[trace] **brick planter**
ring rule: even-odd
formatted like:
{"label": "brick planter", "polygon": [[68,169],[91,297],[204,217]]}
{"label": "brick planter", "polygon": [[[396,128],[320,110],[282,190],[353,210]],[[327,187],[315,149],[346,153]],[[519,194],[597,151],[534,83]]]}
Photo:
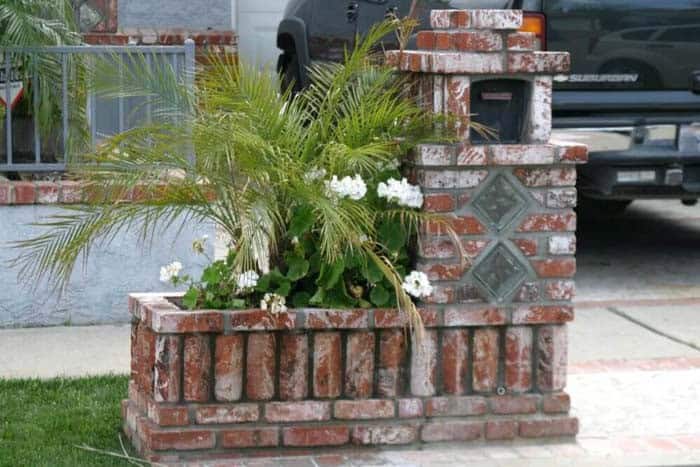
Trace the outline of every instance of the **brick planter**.
{"label": "brick planter", "polygon": [[155,295],[131,295],[130,308],[134,318],[132,329],[132,363],[129,399],[123,402],[125,430],[141,454],[154,461],[303,451],[317,447],[403,445],[423,442],[501,440],[575,435],[579,423],[568,416],[569,396],[562,391],[566,370],[566,334],[561,322],[571,318],[568,312],[546,314],[526,324],[514,314],[497,308],[473,308],[466,314],[431,308],[422,310],[426,328],[425,339],[417,349],[406,335],[403,318],[394,310],[294,310],[274,316],[262,310],[183,312],[166,298]]}
{"label": "brick planter", "polygon": [[[535,36],[514,32],[522,23],[522,13],[514,10],[432,11],[432,30],[419,33],[417,51],[387,52],[388,61],[412,76],[417,100],[429,111],[447,114],[461,138],[456,144],[421,144],[412,156],[408,169],[414,182],[422,185],[426,210],[446,217],[461,240],[461,250],[438,224],[424,227],[416,268],[427,272],[436,289],[421,310],[426,331],[419,345],[408,337],[403,317],[395,310],[293,310],[276,316],[260,310],[183,312],[163,296],[133,295],[132,374],[128,399],[124,404],[125,430],[142,454],[156,460],[266,454],[359,446],[402,445],[426,442],[466,441],[575,436],[579,421],[568,416],[570,401],[566,393],[567,323],[573,319],[575,244],[576,164],[586,162],[586,146],[550,143],[552,74],[568,71],[569,54],[537,51]],[[488,109],[484,101],[508,101],[514,95],[521,96],[514,143],[473,141],[471,108],[475,96]],[[507,105],[498,117],[515,113]]]}

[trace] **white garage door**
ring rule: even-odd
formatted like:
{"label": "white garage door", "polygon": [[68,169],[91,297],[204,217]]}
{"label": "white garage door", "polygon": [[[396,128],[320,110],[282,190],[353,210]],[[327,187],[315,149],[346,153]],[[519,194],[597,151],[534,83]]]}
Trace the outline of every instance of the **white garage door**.
{"label": "white garage door", "polygon": [[242,59],[261,66],[268,65],[275,66],[280,52],[276,45],[276,34],[287,0],[238,0],[237,21],[237,32],[239,36],[239,53]]}

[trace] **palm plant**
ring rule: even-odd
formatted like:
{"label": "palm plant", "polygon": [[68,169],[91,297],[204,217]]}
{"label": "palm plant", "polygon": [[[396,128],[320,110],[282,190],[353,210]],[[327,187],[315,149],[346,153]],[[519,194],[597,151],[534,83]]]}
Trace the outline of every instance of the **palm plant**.
{"label": "palm plant", "polygon": [[[170,74],[148,68],[145,60],[131,60],[134,65],[122,78],[132,95],[148,96],[157,101],[162,123],[133,129],[112,138],[99,148],[90,162],[72,167],[80,179],[85,180],[91,202],[42,222],[48,232],[16,244],[21,250],[15,261],[21,273],[33,279],[45,275],[65,285],[79,257],[86,257],[93,245],[110,240],[120,230],[138,229],[143,240],[152,240],[161,229],[179,229],[191,223],[212,222],[232,239],[229,258],[204,273],[205,289],[195,287],[190,306],[249,306],[266,291],[289,297],[296,306],[348,306],[393,305],[408,312],[414,325],[420,322],[414,304],[400,284],[410,262],[406,248],[423,222],[443,222],[439,219],[380,197],[375,188],[390,177],[400,178],[398,164],[408,148],[433,134],[433,119],[410,99],[408,81],[377,61],[376,44],[397,27],[394,21],[375,26],[341,64],[314,65],[310,71],[312,86],[295,96],[278,92],[278,81],[269,74],[216,56],[199,72],[195,94]],[[229,276],[257,270],[262,276],[256,289],[243,294],[244,299],[217,301],[205,283],[224,284],[227,279],[222,272]],[[331,176],[362,178],[367,188],[365,197],[333,194]],[[108,96],[124,92],[107,72],[93,79]],[[190,158],[192,140],[197,159]],[[142,202],[126,202],[136,195]],[[230,291],[235,295],[235,281]]]}

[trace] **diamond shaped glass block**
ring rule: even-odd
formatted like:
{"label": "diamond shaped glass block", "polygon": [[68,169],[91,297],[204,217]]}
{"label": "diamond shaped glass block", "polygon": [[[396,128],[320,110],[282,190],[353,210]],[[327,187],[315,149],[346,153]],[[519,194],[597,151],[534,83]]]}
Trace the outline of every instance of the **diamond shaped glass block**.
{"label": "diamond shaped glass block", "polygon": [[481,217],[493,228],[499,231],[505,228],[513,222],[526,208],[527,202],[508,179],[504,176],[499,174],[490,182],[488,186],[481,191],[473,201],[472,204],[477,214]]}
{"label": "diamond shaped glass block", "polygon": [[520,286],[527,276],[527,271],[525,267],[516,256],[511,253],[503,244],[499,244],[477,265],[473,268],[473,275],[476,280],[488,293],[492,297],[500,301],[503,300]]}

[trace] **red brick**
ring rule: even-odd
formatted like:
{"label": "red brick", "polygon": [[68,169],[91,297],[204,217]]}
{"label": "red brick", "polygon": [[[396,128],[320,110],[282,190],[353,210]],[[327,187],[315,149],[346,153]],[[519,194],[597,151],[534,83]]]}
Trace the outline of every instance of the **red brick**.
{"label": "red brick", "polygon": [[555,437],[564,436],[575,436],[578,432],[579,425],[577,418],[558,418],[556,419],[535,420],[521,421],[519,427],[519,433],[521,437],[528,438]]}
{"label": "red brick", "polygon": [[429,396],[434,395],[436,391],[437,355],[437,332],[433,330],[425,330],[420,341],[417,336],[412,337],[411,360],[411,370],[410,368],[411,379],[410,383],[411,393],[416,396]]}
{"label": "red brick", "polygon": [[551,189],[546,192],[545,199],[546,207],[554,209],[563,209],[576,207],[577,203],[577,192],[575,188],[572,187],[568,188],[559,188]]}
{"label": "red brick", "polygon": [[491,146],[492,163],[499,165],[538,165],[553,164],[555,149],[552,145],[530,145],[520,144],[518,145],[495,145]]}
{"label": "red brick", "polygon": [[33,182],[13,182],[14,194],[14,204],[35,204],[36,193],[35,186]]}
{"label": "red brick", "polygon": [[560,391],[566,386],[567,360],[567,350],[568,343],[566,326],[562,325],[548,325],[539,328],[537,343],[538,350],[536,366],[537,384],[540,390],[544,392]]}
{"label": "red brick", "polygon": [[574,186],[576,182],[576,175],[577,173],[575,168],[516,168],[513,172],[526,186],[533,187],[556,186]]}
{"label": "red brick", "polygon": [[210,333],[223,332],[223,314],[220,312],[198,311],[173,311],[177,310],[174,305],[152,304],[146,304],[145,308],[151,312],[152,318],[152,327],[155,332],[162,333]]}
{"label": "red brick", "polygon": [[[394,309],[375,309],[374,314],[375,328],[403,328],[408,325],[408,320],[405,312]],[[439,324],[440,320],[440,315],[436,309],[432,308],[420,308],[418,311],[424,326],[429,327],[433,327]]]}
{"label": "red brick", "polygon": [[469,11],[463,10],[432,10],[430,13],[430,24],[433,29],[463,29],[470,26],[470,18]]}
{"label": "red brick", "polygon": [[454,32],[450,34],[450,49],[469,52],[491,52],[498,51],[503,49],[503,41],[501,35],[488,31],[463,31],[459,32]]}
{"label": "red brick", "polygon": [[54,182],[36,182],[36,198],[38,204],[54,204],[58,203],[59,199],[59,187],[58,183]]}
{"label": "red brick", "polygon": [[530,324],[553,323],[559,323],[572,321],[574,317],[574,311],[572,306],[560,305],[532,305],[534,306],[522,307],[514,310],[512,317],[513,324]]}
{"label": "red brick", "polygon": [[281,334],[280,368],[279,383],[280,399],[285,400],[298,400],[306,398],[308,394],[308,336],[305,334],[285,334]]}
{"label": "red brick", "polygon": [[517,327],[507,327],[505,338],[505,364],[504,368],[505,384],[507,389],[514,392],[526,392],[531,388],[532,382],[532,328],[519,326]]}
{"label": "red brick", "polygon": [[265,427],[263,428],[238,428],[225,430],[221,432],[221,446],[225,448],[269,447],[276,446],[279,444],[279,429],[276,427]]}
{"label": "red brick", "polygon": [[431,221],[427,223],[427,232],[431,234],[440,234],[445,235],[447,232],[447,227],[445,223],[449,225],[458,235],[476,235],[485,233],[485,229],[481,223],[474,217],[470,216],[458,217],[446,216],[444,219],[444,223]]}
{"label": "red brick", "polygon": [[420,256],[424,258],[433,259],[438,259],[453,258],[457,257],[457,247],[452,239],[444,239],[427,237],[420,245]]}
{"label": "red brick", "polygon": [[442,350],[441,348],[443,390],[445,394],[458,395],[466,393],[467,389],[467,375],[469,363],[468,358],[469,336],[468,331],[463,329],[456,330],[444,330],[442,336]]}
{"label": "red brick", "polygon": [[349,427],[345,426],[306,427],[303,426],[283,427],[282,437],[283,435],[283,445],[288,446],[315,447],[316,446],[335,446],[349,443],[350,433]]}
{"label": "red brick", "polygon": [[254,400],[269,400],[273,398],[275,391],[275,384],[276,362],[275,358],[276,338],[275,333],[261,333],[255,332],[248,335],[247,350],[246,375],[246,394],[249,399]]}
{"label": "red brick", "polygon": [[523,32],[516,32],[508,34],[507,39],[507,46],[508,50],[515,50],[526,51],[535,50],[537,43],[537,37],[533,33]]}
{"label": "red brick", "polygon": [[488,175],[488,171],[484,170],[448,170],[444,169],[436,170],[431,170],[421,169],[417,171],[418,182],[422,187],[432,189],[450,189],[473,188],[478,186]]}
{"label": "red brick", "polygon": [[487,440],[512,440],[517,436],[519,424],[518,421],[510,420],[487,420],[485,427],[485,436]]}
{"label": "red brick", "polygon": [[545,290],[546,298],[550,300],[572,300],[575,293],[575,285],[574,281],[568,280],[558,280],[556,281],[552,281],[546,284]]}
{"label": "red brick", "polygon": [[460,397],[437,397],[429,398],[424,401],[425,407],[425,416],[429,417],[450,416],[463,416],[482,415],[487,412],[487,404],[486,399],[480,396],[464,396]]}
{"label": "red brick", "polygon": [[334,409],[334,417],[340,419],[367,419],[390,418],[394,416],[394,402],[390,399],[367,399],[354,401],[346,400],[340,400],[335,402]]}
{"label": "red brick", "polygon": [[[469,133],[470,115],[470,81],[468,77],[454,75],[446,77],[445,92],[446,90],[445,102],[447,113],[453,117],[454,121],[450,123],[455,125],[458,137],[467,137]],[[484,172],[474,178],[467,183],[455,183],[456,187],[463,187],[467,188],[478,185],[484,179],[488,172]]]}
{"label": "red brick", "polygon": [[216,337],[215,346],[215,396],[218,401],[236,401],[240,399],[243,391],[244,334],[239,333],[231,335],[220,335]]}
{"label": "red brick", "polygon": [[474,331],[473,374],[473,379],[472,384],[474,391],[491,391],[495,390],[497,384],[499,351],[498,341],[499,339],[498,330],[494,328],[479,328]]}
{"label": "red brick", "polygon": [[576,272],[576,262],[574,258],[567,258],[565,259],[557,259],[535,260],[531,261],[532,266],[537,273],[539,277],[546,278],[566,278],[573,277]]}
{"label": "red brick", "polygon": [[538,243],[537,239],[518,238],[512,240],[514,244],[518,247],[525,256],[533,256],[537,255],[538,249]]}
{"label": "red brick", "polygon": [[543,411],[546,413],[568,413],[570,409],[570,398],[569,394],[562,392],[558,392],[560,393],[545,394],[543,398]]}
{"label": "red brick", "polygon": [[480,29],[511,30],[519,29],[522,25],[523,18],[522,11],[518,10],[498,9],[482,9],[480,10],[471,10],[471,28]]}
{"label": "red brick", "polygon": [[311,329],[355,329],[368,327],[368,315],[367,310],[358,309],[356,310],[306,310],[306,316],[305,327]]}
{"label": "red brick", "polygon": [[396,397],[402,394],[402,389],[404,382],[404,372],[406,357],[406,335],[403,329],[381,331],[379,339],[379,356],[376,387],[377,393],[380,397]]}
{"label": "red brick", "polygon": [[132,362],[136,359],[136,364],[132,371],[136,373],[134,378],[139,389],[148,396],[152,395],[154,383],[153,378],[153,368],[155,364],[155,341],[156,335],[142,322],[140,322],[137,329],[137,335],[136,354],[132,356]]}
{"label": "red brick", "polygon": [[295,329],[295,313],[291,312],[271,313],[265,310],[241,310],[231,313],[231,325],[233,330],[241,331],[258,330],[274,330]]}
{"label": "red brick", "polygon": [[174,426],[185,426],[189,424],[189,414],[186,406],[168,406],[149,401],[148,406],[148,418],[158,425],[163,427]]}
{"label": "red brick", "polygon": [[74,181],[60,181],[60,202],[64,204],[72,204],[79,203],[84,201],[84,194],[83,189],[81,183]]}
{"label": "red brick", "polygon": [[423,416],[423,399],[411,398],[413,399],[398,399],[398,416],[401,418],[417,418]]}
{"label": "red brick", "polygon": [[178,336],[166,335],[158,335],[155,344],[154,385],[154,399],[158,402],[178,402],[180,399],[181,361],[180,354],[180,346],[181,338]]}
{"label": "red brick", "polygon": [[237,404],[206,406],[200,406],[195,409],[195,419],[197,424],[228,424],[235,423],[254,422],[259,419],[259,409],[257,404],[249,403],[239,403]]}
{"label": "red brick", "polygon": [[420,144],[414,153],[414,163],[419,166],[450,166],[454,165],[455,151],[455,147],[451,145],[441,144]]}
{"label": "red brick", "polygon": [[449,194],[427,194],[424,198],[424,202],[423,209],[428,212],[447,212],[455,210],[455,200],[453,196]]}
{"label": "red brick", "polygon": [[432,50],[435,48],[436,38],[437,33],[433,31],[419,31],[416,37],[416,48],[424,50]]}
{"label": "red brick", "polygon": [[444,326],[466,326],[489,325],[494,325],[505,324],[507,320],[506,310],[494,307],[470,307],[466,305],[455,305],[446,307],[444,314]]}
{"label": "red brick", "polygon": [[211,389],[211,351],[209,341],[209,337],[205,335],[186,335],[184,338],[184,397],[186,401],[206,402],[209,400]]}
{"label": "red brick", "polygon": [[470,441],[481,438],[484,426],[483,422],[476,421],[472,422],[462,421],[441,421],[428,423],[423,426],[421,433],[421,439],[425,442]]}
{"label": "red brick", "polygon": [[216,442],[215,432],[207,430],[183,430],[168,432],[151,430],[148,439],[148,444],[151,449],[156,450],[185,450],[214,449]]}
{"label": "red brick", "polygon": [[462,244],[463,254],[472,260],[479,256],[479,255],[490,242],[490,240],[469,240],[463,239]]}
{"label": "red brick", "polygon": [[0,183],[0,205],[10,205],[12,202],[12,185],[9,183]]}
{"label": "red brick", "polygon": [[281,422],[319,421],[329,420],[331,415],[331,408],[329,402],[322,401],[306,400],[308,401],[286,402],[273,402],[265,404],[265,420],[272,423]]}
{"label": "red brick", "polygon": [[559,147],[559,158],[562,162],[585,163],[588,159],[588,149],[586,145],[574,143],[558,143]]}
{"label": "red brick", "polygon": [[537,406],[538,396],[534,395],[509,395],[507,396],[496,396],[490,398],[491,410],[494,414],[500,415],[517,414],[529,414],[537,412]]}
{"label": "red brick", "polygon": [[537,51],[533,52],[524,52],[520,53],[516,52],[509,53],[507,59],[507,70],[511,73],[565,73],[569,71],[570,67],[570,55],[566,52],[550,52]]}
{"label": "red brick", "polygon": [[431,264],[419,263],[416,268],[420,271],[425,272],[430,280],[442,281],[449,280],[457,280],[461,279],[464,272],[464,266],[461,264],[449,264],[439,263]]}
{"label": "red brick", "polygon": [[443,285],[437,284],[433,286],[433,290],[430,296],[422,298],[424,304],[444,304],[451,303],[455,302],[455,291],[453,287]]}
{"label": "red brick", "polygon": [[361,426],[354,427],[352,433],[352,443],[358,445],[396,445],[409,444],[417,441],[418,435],[418,427],[414,425],[383,425]]}
{"label": "red brick", "polygon": [[458,146],[457,153],[457,166],[482,166],[487,164],[487,153],[486,146],[475,146],[467,144],[462,144]]}
{"label": "red brick", "polygon": [[313,362],[314,366],[313,375],[313,392],[315,397],[322,398],[335,398],[340,396],[341,392],[342,375],[341,370],[341,342],[340,333],[336,332],[319,332],[314,335],[314,347]]}
{"label": "red brick", "polygon": [[373,389],[374,361],[375,347],[374,332],[354,332],[348,334],[347,339],[344,391],[346,396],[355,399],[366,398],[371,397]]}

